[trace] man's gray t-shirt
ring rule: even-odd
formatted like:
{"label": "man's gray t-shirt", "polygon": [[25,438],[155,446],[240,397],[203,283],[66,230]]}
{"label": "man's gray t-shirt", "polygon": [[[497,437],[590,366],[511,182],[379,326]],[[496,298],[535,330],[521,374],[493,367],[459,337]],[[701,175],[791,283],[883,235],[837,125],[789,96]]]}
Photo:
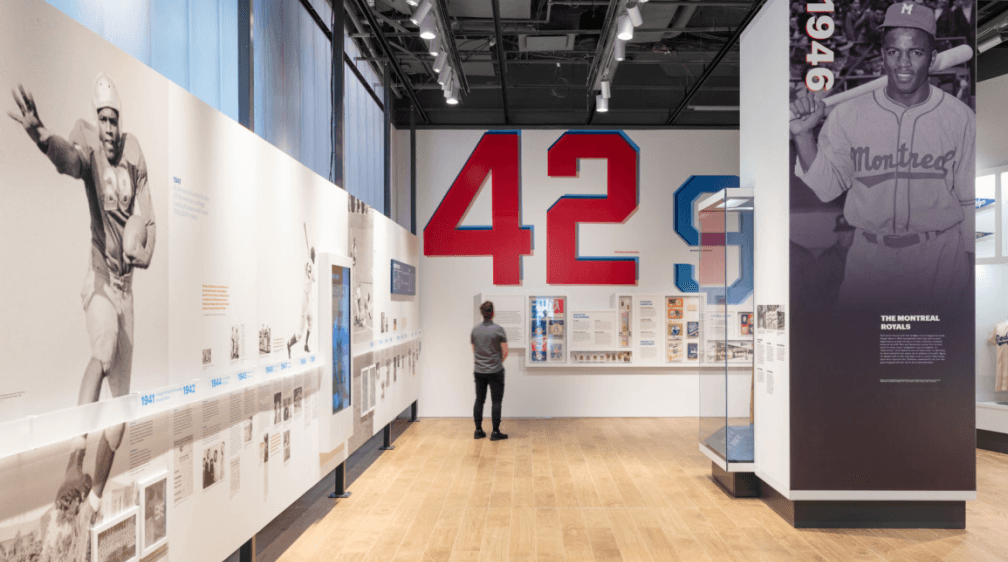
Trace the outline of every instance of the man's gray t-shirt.
{"label": "man's gray t-shirt", "polygon": [[471,333],[471,342],[474,347],[474,372],[484,374],[495,373],[503,371],[501,343],[507,343],[506,335],[504,329],[490,321],[486,321],[474,327]]}

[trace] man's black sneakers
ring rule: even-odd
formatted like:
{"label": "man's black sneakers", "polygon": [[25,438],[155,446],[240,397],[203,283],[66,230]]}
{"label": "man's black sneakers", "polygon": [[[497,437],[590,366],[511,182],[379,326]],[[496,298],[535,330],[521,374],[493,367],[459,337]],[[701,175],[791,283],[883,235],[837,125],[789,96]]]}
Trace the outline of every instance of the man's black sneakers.
{"label": "man's black sneakers", "polygon": [[481,439],[485,437],[486,437],[486,433],[482,430],[481,429],[477,429],[474,434],[474,439]]}
{"label": "man's black sneakers", "polygon": [[508,439],[508,435],[504,434],[499,431],[494,431],[491,433],[490,440],[492,441],[496,441],[501,440]]}

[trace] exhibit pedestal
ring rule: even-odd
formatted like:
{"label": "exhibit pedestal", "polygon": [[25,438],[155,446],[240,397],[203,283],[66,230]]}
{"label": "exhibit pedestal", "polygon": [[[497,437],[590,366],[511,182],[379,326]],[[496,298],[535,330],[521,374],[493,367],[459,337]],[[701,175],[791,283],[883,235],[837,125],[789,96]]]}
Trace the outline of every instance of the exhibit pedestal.
{"label": "exhibit pedestal", "polygon": [[1008,454],[1008,434],[980,429],[978,427],[977,432],[977,448],[994,452]]}
{"label": "exhibit pedestal", "polygon": [[762,496],[764,503],[795,528],[845,528],[908,529],[965,529],[966,501],[841,501],[789,500],[764,482]]}
{"label": "exhibit pedestal", "polygon": [[976,430],[977,448],[995,452],[1008,454],[1008,404],[996,402],[977,402]]}
{"label": "exhibit pedestal", "polygon": [[722,468],[717,463],[712,462],[711,467],[713,479],[730,495],[737,498],[744,497],[760,497],[760,482],[753,472],[730,472]]}

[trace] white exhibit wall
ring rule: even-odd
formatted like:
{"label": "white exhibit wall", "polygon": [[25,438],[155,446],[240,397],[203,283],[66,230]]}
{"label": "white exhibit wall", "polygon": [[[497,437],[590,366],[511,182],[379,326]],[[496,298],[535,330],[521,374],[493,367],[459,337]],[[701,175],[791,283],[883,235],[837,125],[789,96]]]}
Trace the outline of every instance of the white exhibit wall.
{"label": "white exhibit wall", "polygon": [[[417,267],[419,240],[382,215],[367,224],[367,243],[355,248],[365,259],[350,261],[350,196],[259,137],[107,43],[41,0],[10,0],[0,10],[0,79],[6,85],[26,84],[52,134],[69,141],[50,140],[49,152],[64,146],[71,163],[59,169],[13,119],[0,126],[0,190],[11,204],[0,207],[0,256],[31,274],[3,276],[5,325],[2,351],[8,361],[0,376],[0,482],[26,482],[25,486],[0,486],[0,562],[37,547],[46,549],[42,559],[84,562],[92,519],[82,505],[78,519],[55,518],[55,500],[73,448],[84,445],[82,472],[98,479],[98,456],[112,464],[100,503],[100,518],[108,521],[140,504],[147,479],[166,477],[167,496],[157,517],[167,530],[167,545],[145,561],[207,562],[224,559],[351,453],[419,395],[419,296],[391,296],[391,259]],[[359,408],[333,412],[348,399],[333,380],[330,264],[366,268],[371,284],[367,311],[389,320],[362,326],[360,354],[381,353],[385,376],[367,424],[358,423]],[[99,72],[109,75],[118,89],[125,156],[105,157],[93,131],[95,112],[91,89]],[[125,267],[120,223],[138,215],[148,221],[148,243],[156,240],[149,268],[136,267],[123,278],[104,280],[90,271]],[[89,358],[115,339],[115,363],[102,364],[98,402],[76,405]],[[115,455],[98,455],[102,434],[112,435],[124,435]],[[109,398],[112,377],[126,381],[117,398]],[[47,540],[55,532],[68,540]]]}
{"label": "white exhibit wall", "polygon": [[[577,178],[550,178],[547,173],[547,150],[565,131],[527,130],[520,133],[521,224],[533,227],[533,255],[523,257],[521,286],[493,286],[492,257],[436,257],[421,255],[421,316],[425,356],[434,360],[423,363],[419,405],[421,416],[471,417],[474,395],[472,354],[469,335],[474,322],[477,295],[567,295],[570,310],[613,309],[610,299],[614,293],[677,295],[674,263],[697,264],[697,254],[674,232],[674,192],[693,175],[733,175],[737,173],[739,139],[735,131],[625,131],[626,136],[639,147],[639,208],[622,224],[581,224],[579,245],[581,256],[639,256],[639,275],[637,287],[550,285],[546,284],[547,209],[563,195],[604,195],[606,191],[606,160],[581,160]],[[570,365],[550,368],[527,366],[525,343],[510,342],[513,350],[504,365],[507,373],[503,415],[509,417],[697,416],[699,410],[699,367],[578,367]],[[421,130],[417,134],[417,232],[422,231],[485,132],[476,130]],[[490,178],[463,218],[462,227],[492,224]],[[748,372],[732,376],[730,404],[739,408],[731,415],[748,416],[749,393]],[[709,375],[725,377],[723,368],[704,368]]]}
{"label": "white exhibit wall", "polygon": [[[746,29],[741,38],[740,97],[740,186],[755,188],[755,305],[787,305],[789,301],[789,233],[788,100],[789,6],[787,0],[769,0]],[[790,407],[788,362],[777,361],[762,377],[758,376],[754,395],[756,475],[786,496],[790,487]],[[757,327],[757,345],[780,338],[786,344],[789,333],[775,334]],[[758,352],[756,369],[769,369],[768,365],[760,363]]]}

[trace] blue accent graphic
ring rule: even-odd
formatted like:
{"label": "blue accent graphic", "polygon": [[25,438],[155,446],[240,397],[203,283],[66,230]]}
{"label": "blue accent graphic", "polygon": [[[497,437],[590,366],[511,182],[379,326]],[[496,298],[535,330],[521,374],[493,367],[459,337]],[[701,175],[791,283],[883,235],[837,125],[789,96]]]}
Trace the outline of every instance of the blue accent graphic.
{"label": "blue accent graphic", "polygon": [[[727,296],[725,287],[701,287],[696,279],[693,264],[675,264],[675,286],[684,293],[702,292],[707,294],[707,301],[711,304],[727,303],[734,305],[743,303],[752,295],[754,286],[753,213],[749,212],[738,212],[740,228],[738,232],[726,233],[725,244],[739,247],[739,265],[740,277],[727,288]],[[675,191],[674,198],[674,230],[690,247],[700,247],[700,234],[697,228],[694,207],[697,200],[705,193],[716,193],[724,189],[739,187],[739,177],[731,175],[723,176],[692,176]]]}
{"label": "blue accent graphic", "polygon": [[351,354],[350,345],[351,339],[350,328],[351,324],[350,315],[350,268],[332,266],[332,310],[333,314],[332,339],[333,360],[332,369],[332,413],[335,414],[350,405],[351,368],[350,363]]}

